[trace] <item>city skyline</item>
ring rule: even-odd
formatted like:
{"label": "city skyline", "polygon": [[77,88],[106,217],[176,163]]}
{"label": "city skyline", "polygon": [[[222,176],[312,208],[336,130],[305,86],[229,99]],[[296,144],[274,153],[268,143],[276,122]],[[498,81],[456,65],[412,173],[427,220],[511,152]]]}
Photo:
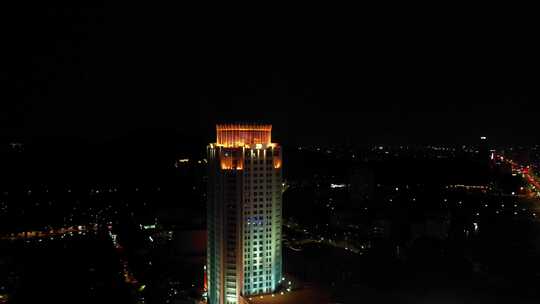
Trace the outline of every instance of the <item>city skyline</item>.
{"label": "city skyline", "polygon": [[510,21],[503,15],[465,10],[463,15],[450,10],[408,4],[415,14],[388,5],[379,11],[370,7],[312,10],[312,4],[296,9],[289,5],[238,11],[240,15],[144,2],[119,3],[96,1],[89,7],[77,2],[60,5],[44,1],[5,8],[0,73],[0,304],[51,303],[186,304],[233,304],[540,303],[540,99],[534,26],[521,14],[519,23]]}

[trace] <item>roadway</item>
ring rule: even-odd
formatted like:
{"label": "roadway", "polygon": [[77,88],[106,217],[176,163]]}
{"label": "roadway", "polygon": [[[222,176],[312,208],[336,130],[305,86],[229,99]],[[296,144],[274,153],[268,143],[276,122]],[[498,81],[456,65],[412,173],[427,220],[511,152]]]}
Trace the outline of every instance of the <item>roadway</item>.
{"label": "roadway", "polygon": [[509,158],[502,156],[498,155],[494,155],[495,158],[506,163],[510,165],[513,173],[517,174],[521,174],[523,178],[528,184],[537,196],[540,196],[540,178],[533,174],[530,166],[525,166]]}
{"label": "roadway", "polygon": [[58,228],[54,228],[47,230],[35,230],[25,231],[13,233],[0,234],[0,240],[12,240],[39,239],[52,238],[56,237],[63,238],[68,236],[85,234],[89,232],[94,233],[98,231],[98,224],[92,224],[90,225],[83,225],[64,227]]}

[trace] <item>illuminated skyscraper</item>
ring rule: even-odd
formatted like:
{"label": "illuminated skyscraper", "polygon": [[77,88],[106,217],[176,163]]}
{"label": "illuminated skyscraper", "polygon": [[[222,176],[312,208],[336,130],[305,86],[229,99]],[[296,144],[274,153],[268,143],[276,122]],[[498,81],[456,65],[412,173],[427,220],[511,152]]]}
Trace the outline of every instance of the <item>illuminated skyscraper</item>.
{"label": "illuminated skyscraper", "polygon": [[256,125],[237,124],[233,125],[217,125],[217,142],[209,144],[208,151],[209,170],[208,187],[208,246],[207,250],[208,296],[210,304],[242,303],[242,297],[273,292],[279,285],[282,275],[281,221],[282,215],[282,164],[281,149],[279,145],[271,142],[271,125]]}

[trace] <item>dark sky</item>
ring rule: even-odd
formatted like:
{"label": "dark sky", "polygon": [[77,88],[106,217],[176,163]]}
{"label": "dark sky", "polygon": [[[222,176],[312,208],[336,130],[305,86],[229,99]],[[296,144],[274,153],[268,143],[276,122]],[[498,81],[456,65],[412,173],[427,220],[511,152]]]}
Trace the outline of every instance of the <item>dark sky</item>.
{"label": "dark sky", "polygon": [[3,97],[0,106],[0,137],[29,139],[44,136],[65,136],[94,140],[119,137],[149,129],[172,129],[181,134],[210,138],[214,123],[224,121],[261,121],[273,123],[277,137],[287,142],[314,143],[467,142],[486,134],[500,143],[537,142],[539,103],[532,88],[537,89],[536,61],[532,59],[534,40],[522,31],[481,22],[467,22],[436,15],[428,17],[361,11],[357,14],[291,11],[285,15],[254,13],[248,16],[215,15],[202,11],[195,13],[188,9],[160,7],[115,7],[103,5],[97,8],[54,8],[40,7],[10,12],[15,22],[5,29],[1,76]]}

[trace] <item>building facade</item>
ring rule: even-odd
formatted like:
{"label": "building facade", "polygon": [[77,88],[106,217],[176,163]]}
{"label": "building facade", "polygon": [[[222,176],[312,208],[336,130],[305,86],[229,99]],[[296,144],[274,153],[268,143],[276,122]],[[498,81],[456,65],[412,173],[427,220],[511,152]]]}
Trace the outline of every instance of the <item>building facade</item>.
{"label": "building facade", "polygon": [[208,230],[207,263],[208,287],[209,304],[233,304],[242,303],[242,298],[255,295],[272,293],[278,288],[282,279],[282,230],[282,160],[281,147],[271,141],[271,125],[237,124],[226,124],[216,126],[217,136],[216,143],[210,143],[207,150],[209,171],[208,178],[207,226]]}

